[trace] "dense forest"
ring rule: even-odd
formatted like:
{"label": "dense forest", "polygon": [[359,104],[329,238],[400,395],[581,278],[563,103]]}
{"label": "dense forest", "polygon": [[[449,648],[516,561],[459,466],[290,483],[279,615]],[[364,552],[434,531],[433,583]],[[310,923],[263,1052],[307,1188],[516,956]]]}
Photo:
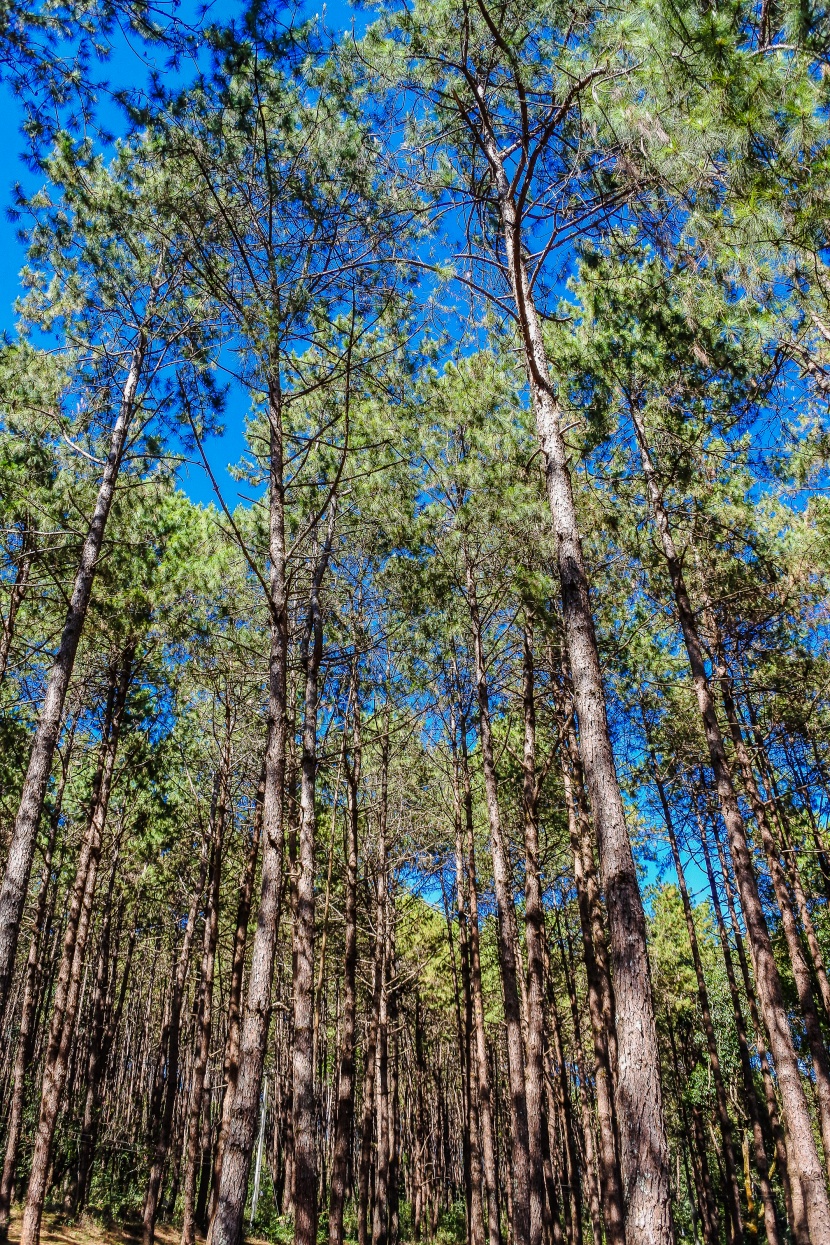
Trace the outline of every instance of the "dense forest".
{"label": "dense forest", "polygon": [[131,0],[12,0],[0,10],[0,73],[21,125],[3,193],[26,253],[0,355],[0,1237],[37,1245],[47,1218],[133,1225],[144,1245],[171,1223],[185,1245],[240,1245],[245,1236],[304,1245],[589,1245],[830,1244],[830,13],[819,0],[394,0],[318,14],[274,0],[189,8]]}

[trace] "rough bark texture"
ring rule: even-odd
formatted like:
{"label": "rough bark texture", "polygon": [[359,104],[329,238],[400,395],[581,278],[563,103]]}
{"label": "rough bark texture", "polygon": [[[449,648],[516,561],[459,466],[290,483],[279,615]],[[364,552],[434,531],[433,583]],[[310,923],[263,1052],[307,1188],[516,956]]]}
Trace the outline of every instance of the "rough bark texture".
{"label": "rough bark texture", "polygon": [[134,646],[130,644],[121,658],[120,669],[114,666],[99,762],[93,788],[93,804],[87,828],[80,849],[60,969],[57,981],[44,1068],[39,1114],[26,1201],[21,1228],[21,1245],[39,1245],[41,1220],[47,1191],[55,1127],[66,1082],[75,1031],[95,889],[114,771],[117,748],[134,662]]}
{"label": "rough bark texture", "polygon": [[248,929],[256,870],[261,838],[265,776],[263,767],[256,794],[251,837],[239,888],[228,1004],[226,1041],[223,1061],[224,1089],[221,1118],[214,1159],[209,1222],[213,1221],[217,1205],[226,1138],[238,1077],[242,990]]}
{"label": "rough bark texture", "polygon": [[192,894],[165,1023],[162,1030],[159,1056],[160,1064],[156,1081],[161,1095],[161,1113],[154,1141],[152,1160],[144,1201],[142,1216],[142,1245],[153,1245],[163,1176],[172,1140],[179,1071],[179,1053],[181,1037],[181,1011],[199,902],[206,878],[208,861],[206,844],[203,848],[198,879]]}
{"label": "rough bark texture", "polygon": [[697,982],[698,998],[707,1046],[710,1068],[714,1085],[723,1150],[726,1209],[731,1219],[731,1240],[742,1241],[744,1237],[732,1123],[729,1113],[716,1036],[702,963],[693,913],[670,809],[653,751],[650,752],[652,771],[660,799],[676,872]]}
{"label": "rough bark texture", "polygon": [[481,622],[474,573],[468,560],[466,577],[468,605],[472,624],[485,796],[491,840],[498,923],[498,944],[505,1017],[510,1108],[514,1197],[512,1225],[515,1245],[529,1245],[531,1226],[531,1189],[527,1097],[517,963],[512,928],[515,918],[510,866],[502,830],[490,716],[489,699]]}
{"label": "rough bark texture", "polygon": [[632,406],[632,414],[652,506],[671,581],[718,794],[746,924],[758,993],[775,1063],[787,1130],[788,1162],[791,1184],[798,1187],[803,1203],[804,1222],[814,1245],[830,1245],[830,1204],[821,1163],[812,1130],[810,1116],[782,994],[781,983],[760,898],[754,868],[706,672],[703,650],[681,567],[639,414]]}
{"label": "rough bark texture", "polygon": [[332,503],[325,543],[318,557],[313,576],[301,660],[305,680],[302,740],[299,848],[294,935],[294,992],[293,1089],[294,1173],[294,1238],[297,1245],[315,1245],[317,1233],[317,1161],[314,1077],[314,981],[316,790],[318,682],[323,643],[320,589],[330,555],[334,530],[335,509]]}
{"label": "rough bark texture", "polygon": [[208,1065],[212,1026],[213,986],[218,930],[222,855],[226,820],[230,769],[230,734],[228,730],[216,782],[216,792],[211,819],[211,869],[206,904],[201,968],[197,1001],[195,1046],[191,1074],[190,1099],[185,1147],[186,1157],[181,1244],[195,1245],[197,1181],[201,1164],[201,1130],[206,1070]]}
{"label": "rough bark texture", "polygon": [[59,646],[50,671],[16,817],[0,895],[0,1020],[4,1013],[14,965],[20,924],[28,886],[37,833],[58,740],[66,695],[91,596],[94,579],[135,404],[139,381],[148,345],[143,327],[139,333],[122,393],[120,409],[112,431],[108,454],[89,527],[83,544]]}
{"label": "rough bark texture", "polygon": [[463,788],[466,852],[466,867],[470,912],[470,964],[474,1043],[474,1059],[480,1128],[481,1156],[486,1194],[488,1245],[501,1245],[495,1134],[485,1029],[480,950],[480,935],[474,837],[472,792],[467,751],[467,723],[462,717],[460,735],[461,773]]}
{"label": "rough bark texture", "polygon": [[277,381],[272,382],[269,397],[270,455],[270,496],[269,521],[271,641],[269,665],[269,713],[265,768],[265,789],[263,811],[263,856],[260,900],[241,1037],[239,1075],[230,1116],[216,1212],[209,1233],[210,1245],[238,1245],[241,1235],[248,1180],[258,1118],[264,1056],[271,1011],[271,994],[282,890],[283,808],[287,734],[286,693],[288,638],[288,610],[285,567],[285,500],[282,416]]}
{"label": "rough bark texture", "polygon": [[345,864],[343,994],[339,1057],[339,1074],[334,1143],[331,1171],[328,1229],[328,1245],[343,1245],[343,1217],[353,1125],[355,1080],[355,1026],[356,1004],[358,824],[358,793],[361,764],[359,728],[359,709],[356,705],[352,763],[346,765],[347,803],[344,850]]}
{"label": "rough bark texture", "polygon": [[[673,1245],[674,1235],[671,1213],[669,1158],[660,1079],[660,1065],[647,950],[645,919],[612,751],[588,583],[561,420],[551,380],[539,316],[532,297],[523,251],[522,224],[504,162],[489,124],[482,125],[482,140],[498,195],[504,244],[541,448],[544,457],[547,494],[555,532],[565,634],[579,728],[579,743],[599,845],[601,873],[608,912],[615,993],[618,1047],[617,1110],[620,1134],[620,1158],[625,1188],[627,1245]],[[476,87],[480,107],[485,113],[481,87]]]}

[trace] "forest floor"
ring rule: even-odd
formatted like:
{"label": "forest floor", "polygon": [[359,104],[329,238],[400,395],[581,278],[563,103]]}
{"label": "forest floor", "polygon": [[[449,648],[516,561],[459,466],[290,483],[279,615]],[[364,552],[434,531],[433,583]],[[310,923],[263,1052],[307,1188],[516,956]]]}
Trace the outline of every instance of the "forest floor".
{"label": "forest floor", "polygon": [[[141,1224],[110,1225],[105,1227],[93,1218],[85,1217],[74,1223],[68,1223],[63,1215],[44,1213],[41,1230],[41,1245],[141,1245]],[[181,1229],[171,1224],[158,1224],[155,1233],[156,1245],[179,1245],[181,1238]],[[19,1209],[12,1215],[8,1236],[9,1245],[16,1245],[19,1241],[22,1215]],[[245,1245],[269,1245],[269,1243],[258,1238],[245,1237]],[[197,1243],[205,1239],[197,1233]]]}

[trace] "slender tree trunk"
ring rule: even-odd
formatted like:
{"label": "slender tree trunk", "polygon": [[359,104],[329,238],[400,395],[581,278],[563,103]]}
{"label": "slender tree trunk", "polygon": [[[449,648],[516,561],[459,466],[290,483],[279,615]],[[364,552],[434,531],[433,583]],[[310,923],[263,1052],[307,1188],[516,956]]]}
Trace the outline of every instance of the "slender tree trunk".
{"label": "slender tree trunk", "polygon": [[482,1174],[477,1086],[473,1084],[475,1055],[473,1047],[473,1008],[470,961],[470,940],[466,896],[467,891],[464,844],[464,813],[461,792],[460,762],[458,753],[456,713],[454,706],[451,713],[451,746],[453,762],[453,812],[455,840],[456,907],[463,1001],[463,1016],[457,986],[456,991],[460,1066],[462,1070],[466,1130],[465,1161],[465,1175],[468,1185],[467,1201],[469,1245],[484,1245],[484,1229],[482,1195]]}
{"label": "slender tree trunk", "polygon": [[94,579],[135,404],[139,381],[148,347],[146,328],[141,326],[132,356],[92,517],[82,549],[58,650],[50,671],[22,790],[0,894],[0,1020],[4,1013],[13,971],[20,925],[28,886],[37,832],[58,739],[66,695],[91,596]]}
{"label": "slender tree trunk", "polygon": [[[760,1107],[756,1092],[745,1025],[731,953],[709,853],[708,843],[704,831],[701,835],[701,843],[731,998],[744,1086],[744,1095],[753,1135],[755,1158],[764,1209],[764,1216],[768,1245],[778,1245],[780,1237],[774,1200],[769,1179],[769,1167]],[[786,1162],[783,1163],[782,1178],[787,1181]]]}
{"label": "slender tree trunk", "polygon": [[[644,914],[611,745],[595,630],[565,441],[546,354],[541,322],[534,302],[524,257],[522,221],[509,175],[489,121],[483,120],[481,137],[498,196],[505,250],[540,444],[545,463],[546,486],[556,540],[565,634],[579,726],[579,742],[592,811],[599,841],[601,871],[609,919],[614,976],[618,1046],[617,1114],[619,1125],[628,1245],[670,1245],[673,1241],[669,1163]],[[478,103],[487,117],[482,91]]]}
{"label": "slender tree trunk", "polygon": [[466,722],[462,716],[460,735],[461,772],[466,836],[466,865],[470,912],[470,967],[475,1043],[474,1044],[483,1173],[486,1193],[488,1245],[501,1245],[501,1237],[498,1194],[497,1153],[496,1148],[485,1029],[480,950],[480,934],[474,836],[472,792],[467,749],[467,729]]}
{"label": "slender tree trunk", "polygon": [[317,1166],[314,1079],[314,973],[316,790],[318,682],[323,643],[320,589],[331,551],[336,511],[332,502],[325,543],[314,570],[301,660],[305,678],[301,773],[301,806],[294,948],[293,1123],[294,1127],[294,1237],[296,1245],[316,1245],[318,1211],[317,1202]]}
{"label": "slender tree trunk", "polygon": [[[114,1039],[120,1023],[127,991],[137,935],[135,925],[130,931],[121,982],[116,1002],[109,1001],[110,1014],[103,1031],[99,1045],[91,1044],[87,1074],[87,1090],[83,1122],[81,1155],[79,1161],[78,1210],[82,1211],[87,1205],[101,1114],[101,1091]],[[113,969],[114,974],[116,965],[114,960]]]}
{"label": "slender tree trunk", "polygon": [[47,1191],[55,1127],[69,1068],[84,972],[85,956],[103,837],[112,785],[118,741],[134,665],[135,645],[129,644],[121,659],[120,668],[114,667],[100,759],[93,789],[93,804],[88,826],[80,850],[60,969],[57,982],[44,1069],[39,1114],[28,1189],[21,1230],[21,1245],[39,1245],[41,1220]]}
{"label": "slender tree trunk", "polygon": [[821,1163],[812,1130],[809,1109],[783,999],[781,984],[746,836],[705,667],[703,651],[667,515],[645,437],[645,429],[635,403],[630,408],[639,446],[649,495],[670,576],[717,789],[747,927],[757,986],[780,1086],[788,1139],[788,1167],[792,1184],[797,1184],[802,1192],[807,1225],[813,1245],[830,1245],[830,1204]]}
{"label": "slender tree trunk", "polygon": [[649,752],[653,776],[660,799],[676,871],[698,988],[698,998],[706,1041],[709,1061],[715,1092],[723,1149],[725,1177],[726,1208],[731,1220],[731,1240],[742,1241],[744,1236],[737,1169],[735,1161],[732,1122],[730,1117],[706,982],[703,969],[691,901],[689,896],[670,809],[653,750],[649,742]]}
{"label": "slender tree trunk", "polygon": [[[599,1128],[600,1187],[605,1228],[609,1245],[625,1245],[625,1225],[622,1183],[618,1157],[609,1038],[614,1029],[610,982],[597,956],[595,938],[604,939],[599,910],[599,896],[593,869],[593,853],[590,841],[590,826],[577,803],[567,760],[563,752],[561,765],[574,867],[574,872],[587,983],[588,1005],[594,1049],[594,1080]],[[569,727],[563,714],[563,729],[567,737]]]}
{"label": "slender tree trunk", "polygon": [[578,1078],[578,1088],[581,1115],[584,1164],[584,1181],[587,1186],[587,1197],[594,1241],[599,1243],[603,1240],[601,1207],[596,1175],[594,1156],[594,1126],[592,1108],[586,1087],[585,1060],[581,1034],[580,1018],[574,978],[574,960],[571,939],[568,933],[567,942],[567,959],[563,951],[562,961],[565,973],[571,1011],[573,1031],[574,1057]]}
{"label": "slender tree trunk", "polygon": [[373,1214],[372,1245],[388,1245],[389,1116],[388,1085],[388,1015],[390,960],[390,927],[387,829],[388,795],[389,726],[387,710],[382,741],[381,768],[381,785],[378,836],[378,867],[376,883],[376,920],[378,935],[382,944],[380,993],[377,1036],[376,1071],[374,1089],[376,1118],[375,1123],[376,1149],[375,1192]]}
{"label": "slender tree trunk", "polygon": [[18,1150],[22,1128],[26,1075],[31,1062],[35,1033],[34,1025],[40,976],[43,970],[42,955],[46,932],[51,922],[57,891],[57,878],[52,886],[52,865],[55,841],[59,824],[71,753],[71,741],[62,760],[61,777],[50,822],[49,836],[45,850],[32,934],[25,971],[20,1027],[14,1065],[14,1082],[7,1129],[5,1157],[0,1185],[0,1239],[5,1239],[8,1229]]}
{"label": "slender tree trunk", "polygon": [[358,795],[361,766],[359,707],[355,696],[352,763],[346,762],[347,812],[345,827],[344,857],[345,861],[343,999],[340,1032],[339,1068],[334,1147],[331,1172],[328,1231],[329,1245],[343,1245],[343,1218],[354,1115],[357,940],[357,880],[358,858]]}
{"label": "slender tree trunk", "polygon": [[544,1067],[544,917],[539,871],[539,844],[538,807],[542,780],[536,769],[536,730],[532,615],[527,615],[523,634],[523,707],[524,729],[523,764],[523,810],[525,853],[525,913],[527,960],[527,1012],[526,1079],[530,1192],[530,1245],[543,1245],[545,1200],[542,1141]]}
{"label": "slender tree trunk", "polygon": [[159,1091],[164,1084],[164,1097],[153,1149],[153,1158],[146,1188],[142,1216],[142,1245],[153,1245],[161,1188],[173,1133],[179,1074],[179,1054],[181,1038],[181,1012],[199,903],[206,879],[208,860],[206,843],[202,850],[198,879],[191,898],[183,939],[171,992],[167,1021],[162,1030],[160,1045],[160,1063],[157,1079]]}
{"label": "slender tree trunk", "polygon": [[289,626],[286,569],[284,456],[281,399],[276,377],[269,383],[270,467],[270,509],[269,522],[271,642],[269,665],[269,713],[265,768],[265,790],[263,808],[263,854],[261,891],[241,1037],[239,1071],[227,1133],[217,1208],[209,1235],[211,1245],[239,1245],[259,1108],[264,1057],[271,1012],[271,994],[282,890],[283,806],[287,733],[287,663]]}
{"label": "slender tree trunk", "polygon": [[375,1090],[378,1033],[383,982],[383,939],[381,927],[377,926],[375,934],[372,1006],[365,1047],[366,1052],[362,1102],[361,1139],[358,1170],[358,1245],[369,1245],[368,1218],[370,1202],[370,1174],[375,1108]]}
{"label": "slender tree trunk", "polygon": [[[779,1117],[778,1100],[755,993],[734,901],[727,863],[722,845],[715,829],[714,835],[721,869],[725,894],[740,967],[745,996],[749,1007],[764,1087],[766,1107],[775,1143],[776,1162],[781,1175],[787,1208],[787,1217],[798,1245],[804,1245],[808,1240],[806,1221],[800,1187],[793,1187],[789,1175],[785,1133]],[[706,839],[705,829],[701,828],[701,840]]]}
{"label": "slender tree trunk", "polygon": [[514,1184],[513,1228],[515,1245],[529,1245],[531,1225],[531,1180],[527,1102],[518,974],[512,930],[515,918],[509,861],[502,831],[491,726],[488,689],[481,622],[473,569],[468,559],[466,573],[468,605],[472,624],[486,804],[490,829],[498,922],[498,942],[503,992],[506,1033]]}
{"label": "slender tree trunk", "polygon": [[224,746],[216,781],[216,792],[212,808],[210,880],[206,905],[201,968],[195,1020],[195,1042],[191,1076],[190,1098],[185,1147],[186,1159],[184,1185],[181,1245],[195,1245],[197,1184],[201,1162],[201,1124],[205,1101],[204,1086],[209,1057],[212,1027],[213,987],[218,931],[222,856],[228,806],[231,759],[231,729],[227,721]]}
{"label": "slender tree trunk", "polygon": [[226,1139],[238,1076],[242,990],[249,919],[261,836],[265,775],[263,766],[258,785],[254,807],[252,831],[239,888],[229,991],[226,1038],[223,1062],[224,1088],[220,1126],[214,1158],[209,1223],[213,1222],[216,1211]]}

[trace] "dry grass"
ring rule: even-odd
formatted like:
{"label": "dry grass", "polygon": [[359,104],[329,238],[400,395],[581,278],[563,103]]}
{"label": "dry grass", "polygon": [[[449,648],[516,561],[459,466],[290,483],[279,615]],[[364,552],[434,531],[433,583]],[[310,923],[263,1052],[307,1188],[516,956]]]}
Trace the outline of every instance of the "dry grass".
{"label": "dry grass", "polygon": [[[131,1224],[123,1225],[112,1225],[106,1228],[90,1217],[84,1217],[76,1223],[67,1223],[63,1216],[45,1213],[42,1220],[41,1245],[139,1245],[141,1238],[140,1226]],[[159,1245],[179,1245],[181,1232],[171,1225],[159,1224],[156,1229],[156,1240]],[[20,1236],[21,1216],[20,1207],[11,1217],[8,1238],[10,1245],[17,1245]]]}
{"label": "dry grass", "polygon": [[[77,1222],[69,1223],[60,1215],[44,1213],[41,1230],[41,1245],[141,1245],[141,1226],[136,1224],[112,1225],[105,1227],[90,1217],[84,1217]],[[180,1229],[172,1225],[157,1224],[155,1235],[157,1245],[180,1245],[181,1235]],[[9,1245],[19,1245],[22,1211],[18,1206],[12,1215],[8,1236]],[[246,1236],[244,1245],[271,1245],[267,1241]],[[197,1242],[203,1242],[204,1238],[197,1233]]]}

